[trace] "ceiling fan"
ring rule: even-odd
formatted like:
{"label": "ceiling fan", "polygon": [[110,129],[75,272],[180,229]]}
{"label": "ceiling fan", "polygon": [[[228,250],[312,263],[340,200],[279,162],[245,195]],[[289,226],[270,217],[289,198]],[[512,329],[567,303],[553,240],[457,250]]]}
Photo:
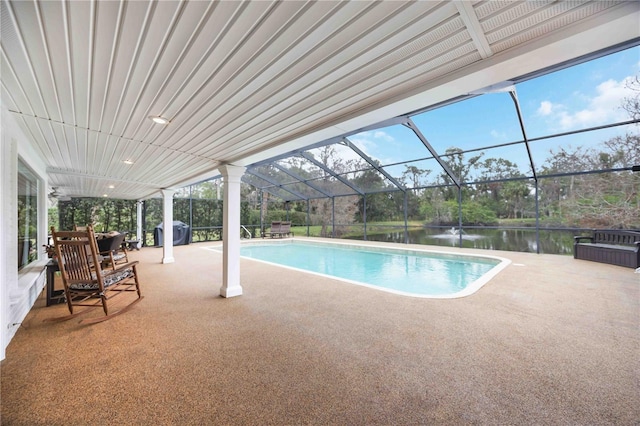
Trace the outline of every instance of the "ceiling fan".
{"label": "ceiling fan", "polygon": [[71,199],[72,198],[59,192],[58,191],[58,187],[52,187],[52,191],[48,195],[49,199],[61,201],[70,201]]}

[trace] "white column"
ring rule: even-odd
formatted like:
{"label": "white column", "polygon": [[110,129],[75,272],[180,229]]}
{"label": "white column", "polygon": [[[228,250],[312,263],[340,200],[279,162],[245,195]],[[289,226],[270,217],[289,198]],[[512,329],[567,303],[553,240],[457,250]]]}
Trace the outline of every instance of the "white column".
{"label": "white column", "polygon": [[137,247],[138,249],[142,247],[142,242],[143,234],[142,229],[143,217],[143,206],[144,200],[138,200],[136,204],[137,209],[136,216],[137,220],[136,221],[136,238],[139,242]]}
{"label": "white column", "polygon": [[162,262],[163,264],[176,262],[173,256],[173,195],[176,190],[170,189],[162,189],[163,201],[163,257]]}
{"label": "white column", "polygon": [[[13,212],[15,204],[10,202],[17,194],[13,187],[13,181],[11,178],[11,164],[9,160],[11,153],[10,147],[16,144],[7,135],[6,131],[3,130],[3,134],[0,134],[0,184],[1,188],[0,195],[0,360],[5,359],[5,350],[10,340],[9,331],[11,327],[9,320],[10,314],[9,291],[10,279],[13,278],[17,283],[17,277],[10,277],[8,271],[16,270],[15,264],[10,263],[7,257],[10,250],[14,252],[17,251],[17,240],[10,245],[10,241],[13,236],[13,230],[17,228],[17,218]],[[2,112],[2,119],[4,119],[4,112]]]}
{"label": "white column", "polygon": [[240,198],[241,178],[245,171],[245,167],[226,165],[219,168],[224,180],[223,235],[223,283],[219,294],[223,297],[232,297],[242,295],[242,288],[240,283]]}

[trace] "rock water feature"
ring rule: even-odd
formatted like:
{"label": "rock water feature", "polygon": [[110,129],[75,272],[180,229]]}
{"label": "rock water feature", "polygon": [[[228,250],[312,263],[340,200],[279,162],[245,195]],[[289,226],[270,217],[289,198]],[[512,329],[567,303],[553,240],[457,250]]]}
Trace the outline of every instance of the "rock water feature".
{"label": "rock water feature", "polygon": [[446,232],[439,234],[431,235],[431,238],[440,239],[450,240],[454,241],[459,241],[460,237],[462,237],[462,240],[466,240],[471,241],[479,239],[485,238],[485,236],[477,234],[470,234],[463,230],[458,229],[454,227],[449,228]]}

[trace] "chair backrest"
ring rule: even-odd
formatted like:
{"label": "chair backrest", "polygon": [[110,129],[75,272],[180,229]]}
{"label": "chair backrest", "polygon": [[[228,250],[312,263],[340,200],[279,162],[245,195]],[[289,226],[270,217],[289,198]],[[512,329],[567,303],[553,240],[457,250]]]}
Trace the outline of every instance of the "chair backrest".
{"label": "chair backrest", "polygon": [[279,221],[272,221],[271,226],[270,232],[272,233],[276,233],[280,232],[281,226],[281,222]]}
{"label": "chair backrest", "polygon": [[289,233],[290,231],[291,223],[290,221],[286,221],[281,223],[280,232],[283,233]]}
{"label": "chair backrest", "polygon": [[60,231],[56,232],[52,226],[51,233],[58,258],[59,267],[65,286],[77,283],[89,283],[97,281],[101,290],[103,289],[101,277],[101,257],[99,257],[95,236],[92,227],[88,226],[86,231]]}
{"label": "chair backrest", "polygon": [[594,240],[593,242],[597,243],[612,244],[633,245],[640,241],[640,232],[635,231],[619,230],[594,230]]}

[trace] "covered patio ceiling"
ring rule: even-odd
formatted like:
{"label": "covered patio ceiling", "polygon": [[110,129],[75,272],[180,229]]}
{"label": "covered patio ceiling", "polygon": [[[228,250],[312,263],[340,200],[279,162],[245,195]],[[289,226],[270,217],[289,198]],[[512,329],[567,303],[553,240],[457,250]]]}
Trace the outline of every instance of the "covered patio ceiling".
{"label": "covered patio ceiling", "polygon": [[[214,177],[222,164],[251,165],[415,111],[606,49],[612,49],[640,38],[640,3],[633,1],[504,2],[500,1],[386,2],[182,2],[29,2],[2,0],[1,59],[2,107],[9,110],[46,163],[50,185],[66,196],[138,199],[154,196],[162,188],[175,188]],[[165,117],[170,124],[158,125],[150,117]]]}

